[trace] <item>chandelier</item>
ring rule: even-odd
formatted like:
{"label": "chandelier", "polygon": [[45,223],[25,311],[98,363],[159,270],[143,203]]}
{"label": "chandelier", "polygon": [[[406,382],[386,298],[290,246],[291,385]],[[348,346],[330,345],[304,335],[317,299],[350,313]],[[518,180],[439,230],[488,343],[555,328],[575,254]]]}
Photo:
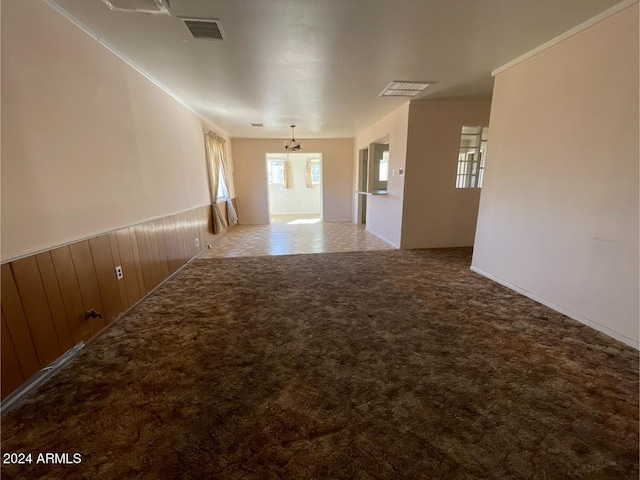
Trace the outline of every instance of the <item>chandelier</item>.
{"label": "chandelier", "polygon": [[290,151],[292,152],[299,151],[301,150],[301,146],[299,142],[295,140],[294,130],[295,126],[296,125],[291,125],[292,133],[292,139],[284,142],[284,146],[286,151]]}

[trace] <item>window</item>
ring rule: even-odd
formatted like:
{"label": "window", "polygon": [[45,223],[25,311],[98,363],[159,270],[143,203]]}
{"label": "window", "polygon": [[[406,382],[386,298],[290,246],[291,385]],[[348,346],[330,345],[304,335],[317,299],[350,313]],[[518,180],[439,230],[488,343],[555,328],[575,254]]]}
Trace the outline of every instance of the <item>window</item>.
{"label": "window", "polygon": [[312,160],[310,164],[310,168],[312,185],[318,185],[321,183],[321,179],[320,162],[319,160]]}
{"label": "window", "polygon": [[463,126],[462,129],[458,160],[458,165],[456,181],[456,188],[480,188],[482,185],[486,151],[488,138],[488,127],[476,126]]}
{"label": "window", "polygon": [[267,171],[269,184],[280,184],[284,185],[284,161],[268,161],[268,167]]}
{"label": "window", "polygon": [[218,185],[217,198],[218,200],[225,199],[228,197],[228,196],[225,189],[226,180],[224,177],[224,171],[222,167],[222,163],[220,162],[219,170],[218,175]]}

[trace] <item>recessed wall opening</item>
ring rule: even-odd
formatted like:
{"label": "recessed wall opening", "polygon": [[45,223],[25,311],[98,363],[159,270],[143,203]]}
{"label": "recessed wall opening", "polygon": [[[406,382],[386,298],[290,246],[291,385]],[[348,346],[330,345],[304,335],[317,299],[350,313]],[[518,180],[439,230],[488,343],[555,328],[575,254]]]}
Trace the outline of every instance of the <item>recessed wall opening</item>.
{"label": "recessed wall opening", "polygon": [[266,160],[269,211],[270,223],[275,224],[301,225],[318,223],[322,221],[322,155],[318,153],[267,153]]}
{"label": "recessed wall opening", "polygon": [[[369,166],[368,157],[368,148],[359,150],[359,162],[358,185],[358,192],[365,192],[369,191],[369,177],[368,164]],[[359,193],[357,207],[358,205],[357,224],[366,224],[367,208],[367,196]]]}

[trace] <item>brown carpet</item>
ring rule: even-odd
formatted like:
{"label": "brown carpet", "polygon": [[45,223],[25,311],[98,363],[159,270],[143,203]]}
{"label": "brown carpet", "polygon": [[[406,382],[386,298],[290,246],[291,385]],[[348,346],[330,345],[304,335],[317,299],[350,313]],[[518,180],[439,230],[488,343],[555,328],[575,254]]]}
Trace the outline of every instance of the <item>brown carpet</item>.
{"label": "brown carpet", "polygon": [[638,352],[469,271],[470,249],[396,251],[196,260],[100,338],[3,422],[2,452],[81,452],[83,462],[77,465],[2,466],[3,478],[56,478],[385,479],[443,479],[486,478],[523,479],[638,479]]}

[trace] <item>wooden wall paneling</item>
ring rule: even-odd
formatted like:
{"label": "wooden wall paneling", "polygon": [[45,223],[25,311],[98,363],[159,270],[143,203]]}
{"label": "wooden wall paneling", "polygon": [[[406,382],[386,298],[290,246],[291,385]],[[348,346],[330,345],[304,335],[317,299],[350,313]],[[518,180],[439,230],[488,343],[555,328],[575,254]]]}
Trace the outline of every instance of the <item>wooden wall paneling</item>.
{"label": "wooden wall paneling", "polygon": [[223,217],[227,222],[228,224],[228,217],[227,204],[225,200],[224,202],[217,203],[219,207]]}
{"label": "wooden wall paneling", "polygon": [[148,238],[145,233],[144,224],[139,224],[134,227],[140,258],[142,269],[142,276],[144,283],[146,293],[149,293],[155,286],[153,279],[152,270],[153,269],[152,260],[150,249],[150,244]]}
{"label": "wooden wall paneling", "polygon": [[[87,311],[94,309],[98,312],[105,314],[105,309],[102,300],[102,295],[99,286],[90,246],[88,239],[69,245],[69,249],[75,270],[79,285],[84,307],[85,315]],[[99,318],[87,317],[87,321],[91,332],[91,336],[96,335],[107,323],[105,318]]]}
{"label": "wooden wall paneling", "polygon": [[[203,240],[200,236],[200,230],[198,227],[198,215],[195,209],[193,209],[188,211],[189,219],[189,238],[191,239],[191,243],[193,250],[193,255],[189,256],[191,258],[195,257],[200,252],[202,245]],[[198,240],[198,244],[196,246],[196,239]]]}
{"label": "wooden wall paneling", "polygon": [[146,290],[144,280],[142,265],[142,261],[140,253],[139,245],[137,239],[136,233],[134,227],[129,227],[129,236],[131,243],[133,254],[134,262],[136,270],[138,285],[138,289],[140,293],[140,299],[146,294]]}
{"label": "wooden wall paneling", "polygon": [[1,316],[1,358],[0,363],[1,369],[1,388],[2,392],[1,397],[3,400],[26,380],[19,363],[6,321],[3,313]]}
{"label": "wooden wall paneling", "polygon": [[196,209],[192,209],[185,213],[187,220],[188,224],[188,228],[185,235],[187,244],[189,259],[191,259],[200,251],[200,247],[197,247],[195,242],[197,238],[201,246],[203,244],[204,240],[199,229],[197,215],[197,207]]}
{"label": "wooden wall paneling", "polygon": [[151,250],[152,258],[152,272],[155,286],[159,285],[163,280],[161,271],[159,249],[157,241],[157,237],[155,229],[155,225],[151,222],[146,222],[144,225],[145,231],[149,237],[149,241]]}
{"label": "wooden wall paneling", "polygon": [[181,226],[179,220],[179,214],[174,214],[164,218],[166,222],[168,222],[173,233],[173,236],[172,234],[174,245],[173,244],[174,249],[176,270],[182,267],[183,263],[183,254],[180,230],[181,232]]}
{"label": "wooden wall paneling", "polygon": [[167,255],[169,271],[170,274],[174,273],[180,267],[177,250],[177,240],[175,227],[173,222],[170,217],[164,217],[162,220],[166,246],[167,248]]}
{"label": "wooden wall paneling", "polygon": [[1,292],[2,314],[5,319],[15,350],[19,365],[24,376],[28,378],[39,370],[43,365],[40,364],[23,309],[17,289],[15,285],[13,275],[9,264],[5,264],[1,266]]}
{"label": "wooden wall paneling", "polygon": [[184,230],[183,213],[180,213],[173,216],[173,221],[176,229],[177,237],[178,254],[180,262],[180,266],[183,266],[187,262],[188,258],[187,249]]}
{"label": "wooden wall paneling", "polygon": [[108,234],[89,239],[89,244],[94,263],[97,280],[103,303],[105,320],[107,324],[116,319],[124,310],[121,299],[115,268],[117,266],[113,259],[111,246]]}
{"label": "wooden wall paneling", "polygon": [[200,235],[197,224],[196,217],[193,210],[189,210],[191,211],[185,212],[185,219],[187,226],[185,230],[185,240],[187,247],[187,253],[190,261],[196,254],[195,240],[196,238],[200,239]]}
{"label": "wooden wall paneling", "polygon": [[201,217],[202,227],[208,239],[208,244],[213,244],[216,237],[214,232],[213,211],[213,205],[203,207],[201,214],[203,216]]}
{"label": "wooden wall paneling", "polygon": [[123,268],[124,280],[129,304],[127,308],[133,305],[141,298],[143,294],[140,290],[137,275],[137,271],[135,263],[131,241],[129,228],[124,228],[115,232],[119,251],[121,264]]}
{"label": "wooden wall paneling", "polygon": [[206,230],[203,225],[204,216],[203,211],[204,207],[198,207],[192,211],[195,223],[195,227],[197,231],[197,234],[200,239],[200,247],[198,248],[198,252],[206,247],[210,242],[208,238]]}
{"label": "wooden wall paneling", "polygon": [[58,343],[56,332],[37,262],[34,255],[11,262],[11,268],[31,335],[41,366],[48,365],[63,353]]}
{"label": "wooden wall paneling", "polygon": [[209,244],[213,244],[215,238],[213,224],[213,208],[214,207],[210,206],[205,207],[206,224],[204,226],[207,236],[209,240]]}
{"label": "wooden wall paneling", "polygon": [[202,230],[207,240],[207,245],[213,245],[213,237],[212,233],[209,229],[209,219],[213,220],[211,216],[211,205],[205,205],[202,210]]}
{"label": "wooden wall paneling", "polygon": [[59,286],[61,292],[69,326],[74,344],[79,342],[88,340],[91,336],[90,329],[86,318],[86,314],[76,272],[68,246],[64,246],[50,251],[53,262]]}
{"label": "wooden wall paneling", "polygon": [[162,273],[162,280],[166,279],[169,275],[168,260],[168,256],[165,236],[163,232],[164,228],[164,224],[162,219],[154,220],[154,224],[156,229],[156,236],[158,243],[159,252],[160,258],[160,265]]}
{"label": "wooden wall paneling", "polygon": [[74,343],[69,324],[63,300],[50,251],[44,252],[35,256],[44,288],[61,352],[65,352],[71,348]]}
{"label": "wooden wall paneling", "polygon": [[[110,232],[108,236],[112,254],[113,261],[115,266],[122,266],[122,262],[119,249],[116,232]],[[118,285],[118,289],[120,294],[121,303],[123,311],[126,311],[132,304],[129,299],[125,281],[124,275],[122,279],[117,280]]]}
{"label": "wooden wall paneling", "polygon": [[176,235],[176,244],[179,267],[180,269],[186,263],[187,257],[186,243],[184,234],[182,217],[183,213],[179,213],[172,216],[172,221],[175,229]]}
{"label": "wooden wall paneling", "polygon": [[184,212],[185,221],[186,225],[185,232],[185,241],[186,243],[188,260],[194,257],[196,252],[195,241],[199,236],[193,212],[193,209],[188,211]]}

